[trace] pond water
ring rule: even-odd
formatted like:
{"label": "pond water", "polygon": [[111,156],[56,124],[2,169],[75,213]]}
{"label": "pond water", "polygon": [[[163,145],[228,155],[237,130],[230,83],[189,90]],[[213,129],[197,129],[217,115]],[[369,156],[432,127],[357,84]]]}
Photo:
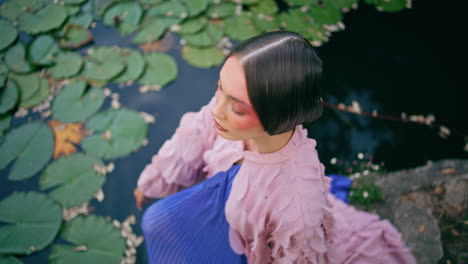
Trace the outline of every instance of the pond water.
{"label": "pond water", "polygon": [[[433,114],[440,123],[468,134],[468,124],[466,120],[465,93],[462,84],[462,67],[457,67],[465,54],[466,41],[461,30],[461,16],[456,15],[457,10],[450,6],[441,6],[425,1],[414,2],[414,9],[394,14],[381,13],[365,5],[344,16],[345,31],[332,34],[330,42],[316,50],[324,62],[323,96],[326,101],[336,104],[341,102],[350,105],[353,100],[357,100],[365,111],[370,112],[375,109],[380,113],[399,117],[402,112],[409,114]],[[127,87],[108,85],[114,92],[119,92],[122,106],[156,115],[156,123],[149,126],[147,146],[128,156],[114,161],[116,166],[114,172],[109,175],[103,189],[106,196],[102,204],[92,200],[91,205],[96,207],[95,213],[123,221],[129,214],[135,214],[139,224],[143,211],[137,210],[134,203],[133,192],[140,172],[159,148],[174,132],[182,115],[188,111],[196,111],[210,99],[214,92],[220,68],[200,69],[190,66],[181,58],[179,40],[174,36],[174,46],[167,52],[177,60],[179,71],[177,79],[161,91],[139,94],[137,84]],[[354,160],[359,152],[371,155],[376,163],[383,161],[389,170],[409,168],[443,158],[468,158],[464,148],[463,137],[456,136],[443,139],[438,136],[437,130],[423,126],[375,119],[339,112],[326,108],[323,116],[316,122],[307,126],[310,136],[316,139],[318,152],[329,173],[336,172],[330,161],[333,157],[348,161]],[[122,37],[113,29],[98,24],[92,31],[95,40],[93,45],[115,45],[134,48],[128,38]],[[22,182],[9,182],[3,174],[0,178],[0,200],[15,191],[37,190],[39,175]],[[32,256],[21,258],[26,263],[47,263],[47,257],[51,247]],[[12,123],[12,127],[38,117],[33,115],[25,118],[15,119]],[[145,263],[144,245],[138,249],[138,263]],[[134,227],[137,234],[142,234],[138,224]],[[109,101],[102,108],[109,108]],[[79,51],[85,53],[86,46]],[[24,41],[29,38],[23,35]]]}

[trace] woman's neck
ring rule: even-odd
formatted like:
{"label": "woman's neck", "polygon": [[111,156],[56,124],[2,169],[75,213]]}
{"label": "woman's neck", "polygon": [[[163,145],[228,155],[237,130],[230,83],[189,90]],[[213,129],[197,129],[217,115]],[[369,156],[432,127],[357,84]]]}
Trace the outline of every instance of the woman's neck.
{"label": "woman's neck", "polygon": [[295,130],[293,128],[292,130],[285,132],[281,134],[271,136],[267,134],[265,136],[257,138],[248,139],[244,141],[244,150],[252,151],[264,154],[275,152],[282,148],[288,143],[292,136]]}

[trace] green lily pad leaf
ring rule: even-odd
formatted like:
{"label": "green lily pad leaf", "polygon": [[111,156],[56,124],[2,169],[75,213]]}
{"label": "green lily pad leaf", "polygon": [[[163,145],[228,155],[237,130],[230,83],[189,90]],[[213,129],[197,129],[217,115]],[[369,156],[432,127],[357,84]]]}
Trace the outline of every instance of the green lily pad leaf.
{"label": "green lily pad leaf", "polygon": [[44,100],[46,99],[50,92],[50,87],[48,82],[47,79],[40,79],[39,84],[39,89],[30,97],[20,102],[20,106],[26,108],[30,108],[35,106],[39,104]]}
{"label": "green lily pad leaf", "polygon": [[49,3],[43,8],[34,14],[26,12],[20,16],[18,21],[19,23],[20,30],[30,34],[36,34],[49,31],[58,27],[64,22],[67,17],[67,12],[65,7],[53,3]]}
{"label": "green lily pad leaf", "polygon": [[15,41],[18,35],[18,32],[16,28],[12,25],[6,21],[0,20],[0,50],[3,50]]}
{"label": "green lily pad leaf", "polygon": [[233,3],[229,2],[227,3],[223,3],[211,5],[207,11],[207,15],[214,19],[218,18],[222,18],[231,16],[235,14],[236,5]]}
{"label": "green lily pad leaf", "polygon": [[275,1],[273,0],[260,0],[257,4],[250,7],[251,10],[256,13],[260,13],[268,15],[274,15],[277,13],[278,9],[278,7]]}
{"label": "green lily pad leaf", "polygon": [[68,16],[72,16],[77,14],[81,10],[81,6],[79,5],[68,4],[64,5],[64,6],[67,12]]}
{"label": "green lily pad leaf", "polygon": [[6,76],[2,74],[0,74],[0,89],[2,89],[4,87],[6,79]]}
{"label": "green lily pad leaf", "polygon": [[165,53],[153,52],[145,55],[146,64],[147,66],[145,71],[139,81],[142,85],[157,86],[162,87],[166,85],[172,81],[177,77],[178,72],[178,68],[175,60],[169,55]]}
{"label": "green lily pad leaf", "polygon": [[187,45],[182,48],[182,55],[185,60],[190,64],[196,67],[203,68],[208,68],[217,66],[221,64],[224,60],[225,56],[222,50],[216,47],[204,48],[198,48]]}
{"label": "green lily pad leaf", "polygon": [[102,161],[81,153],[77,153],[67,156],[63,156],[46,167],[39,180],[39,186],[42,191],[54,187],[58,187],[49,193],[49,196],[61,204],[63,207],[68,208],[78,206],[84,202],[90,200],[97,191],[101,188],[105,181],[106,177],[103,175],[95,171],[94,165],[103,165]]}
{"label": "green lily pad leaf", "polygon": [[94,19],[92,15],[89,13],[84,13],[77,16],[72,17],[68,20],[68,24],[72,24],[79,25],[87,29],[90,27]]}
{"label": "green lily pad leaf", "polygon": [[121,57],[118,49],[113,48],[105,46],[101,46],[89,50],[86,60],[83,75],[87,80],[96,81],[108,81],[122,72],[125,68],[125,63]]}
{"label": "green lily pad leaf", "polygon": [[317,24],[330,25],[334,25],[341,21],[342,19],[341,13],[339,9],[337,9],[334,5],[328,4],[324,4],[320,5],[311,5],[310,8],[309,13]]}
{"label": "green lily pad leaf", "polygon": [[86,124],[86,128],[94,130],[99,134],[92,135],[83,139],[82,144],[83,149],[89,154],[100,158],[109,159],[113,159],[125,156],[133,151],[137,150],[142,144],[147,134],[147,125],[139,113],[133,110],[120,108],[122,109],[113,109],[99,113],[90,118]]}
{"label": "green lily pad leaf", "polygon": [[358,0],[327,0],[323,2],[325,2],[328,4],[334,5],[337,9],[341,10],[345,9],[349,9],[358,4]]}
{"label": "green lily pad leaf", "polygon": [[186,18],[188,12],[184,5],[178,2],[165,2],[160,4],[153,6],[147,10],[146,17],[158,17],[160,22],[168,27],[173,25],[178,24]]}
{"label": "green lily pad leaf", "polygon": [[22,75],[17,74],[13,74],[9,75],[9,79],[14,81],[16,83],[18,90],[19,88],[20,100],[20,104],[34,96],[39,89],[40,87],[40,79],[38,74],[36,73],[31,73]]}
{"label": "green lily pad leaf", "polygon": [[83,65],[83,61],[81,57],[78,53],[72,52],[63,52],[58,54],[55,61],[55,65],[50,68],[51,76],[57,79],[60,79],[72,77],[79,73]]}
{"label": "green lily pad leaf", "polygon": [[251,5],[256,4],[260,1],[258,0],[241,0],[242,4],[247,5]]}
{"label": "green lily pad leaf", "polygon": [[124,72],[120,75],[114,79],[115,82],[122,83],[130,81],[134,81],[138,79],[142,74],[145,68],[146,63],[144,57],[139,51],[127,48],[128,49],[121,49],[121,55],[122,59],[126,62],[126,68]]}
{"label": "green lily pad leaf", "polygon": [[8,81],[5,87],[6,88],[1,89],[0,92],[0,114],[3,114],[12,109],[13,109],[18,101],[19,97],[18,91],[17,87],[15,83],[11,81]]}
{"label": "green lily pad leaf", "polygon": [[52,36],[48,35],[41,35],[36,37],[28,47],[29,53],[29,58],[31,62],[37,65],[42,65],[46,66],[54,63],[54,57],[60,50],[58,46],[56,45],[55,40]]}
{"label": "green lily pad leaf", "polygon": [[259,14],[253,17],[253,19],[254,23],[256,27],[257,28],[262,31],[268,31],[281,28],[280,27],[280,25],[277,19],[276,20],[276,16],[272,16],[268,15]]}
{"label": "green lily pad leaf", "polygon": [[392,12],[397,12],[402,10],[406,8],[407,2],[407,0],[388,0],[390,1],[382,0],[365,0],[366,3],[369,4],[376,6],[376,7],[379,11]]}
{"label": "green lily pad leaf", "polygon": [[81,25],[71,24],[67,24],[63,29],[64,35],[60,40],[59,44],[62,48],[71,49],[76,49],[81,47],[89,43],[93,40],[93,37],[89,30],[85,27],[79,26]]}
{"label": "green lily pad leaf", "polygon": [[245,12],[240,15],[231,17],[225,20],[225,24],[226,34],[230,37],[235,40],[241,41],[254,36],[261,33],[255,26],[253,22],[252,17],[248,16]]}
{"label": "green lily pad leaf", "polygon": [[0,255],[0,263],[3,264],[23,264],[23,262],[22,262],[18,259],[12,256],[8,256]]}
{"label": "green lily pad leaf", "polygon": [[12,130],[5,136],[5,140],[0,144],[0,170],[4,169],[11,162],[16,159],[12,167],[8,178],[11,180],[21,180],[29,178],[42,169],[52,156],[54,142],[51,128],[45,124],[40,122],[30,122]]}
{"label": "green lily pad leaf", "polygon": [[188,11],[189,17],[193,17],[198,15],[205,11],[207,9],[210,2],[209,0],[182,0],[183,3],[186,7]]}
{"label": "green lily pad leaf", "polygon": [[0,117],[0,136],[1,136],[9,129],[12,116],[12,114],[1,114]]}
{"label": "green lily pad leaf", "polygon": [[100,109],[104,101],[105,96],[101,88],[94,88],[86,89],[87,85],[85,81],[76,81],[66,86],[58,93],[53,102],[52,107],[53,118],[65,123],[72,123],[84,121]]}
{"label": "green lily pad leaf", "polygon": [[44,194],[36,192],[21,192],[10,195],[0,202],[0,221],[8,224],[0,227],[0,254],[30,254],[36,251],[41,250],[52,243],[58,232],[62,221],[62,211],[59,205],[49,198]]}
{"label": "green lily pad leaf", "polygon": [[291,9],[287,12],[282,13],[278,16],[282,27],[288,30],[294,31],[299,33],[311,41],[314,46],[320,46],[322,42],[328,41],[328,34],[323,27],[315,22],[312,17],[298,9]]}
{"label": "green lily pad leaf", "polygon": [[1,16],[10,20],[16,20],[19,16],[25,12],[24,10],[28,10],[30,12],[34,12],[39,9],[43,6],[49,1],[46,0],[10,0],[8,1],[4,1],[2,5],[0,7],[0,16]]}
{"label": "green lily pad leaf", "polygon": [[24,45],[20,42],[19,42],[15,45],[10,47],[7,51],[5,55],[4,60],[5,64],[12,70],[19,73],[24,73],[32,71],[32,68],[28,61],[26,60],[25,55],[25,49]]}
{"label": "green lily pad leaf", "polygon": [[198,47],[208,47],[216,45],[221,39],[223,35],[223,31],[216,26],[209,22],[205,29],[200,32],[194,34],[188,35],[183,35],[182,39],[186,41],[187,44]]}
{"label": "green lily pad leaf", "polygon": [[198,32],[205,27],[208,21],[208,19],[204,16],[198,16],[200,17],[191,18],[187,20],[186,20],[181,24],[179,29],[176,31],[182,34],[192,34]]}
{"label": "green lily pad leaf", "polygon": [[62,1],[66,4],[80,4],[88,0],[64,0]]}
{"label": "green lily pad leaf", "polygon": [[[69,242],[73,243],[73,245],[62,245],[56,244],[52,247],[52,251],[49,255],[49,264],[60,264],[65,263],[69,264],[92,263],[120,263],[125,250],[125,241],[120,232],[111,222],[107,221],[102,217],[94,215],[88,216],[79,216],[69,222],[66,223],[64,229],[61,234],[61,237]],[[85,250],[81,251],[75,250],[79,246],[85,246]]]}
{"label": "green lily pad leaf", "polygon": [[308,0],[286,0],[287,3],[291,6],[303,6],[311,4],[311,2],[313,3],[312,1]]}
{"label": "green lily pad leaf", "polygon": [[143,26],[133,39],[132,42],[136,43],[137,44],[141,44],[151,42],[160,39],[165,31],[166,31],[168,27],[163,23],[157,19],[151,19]]}
{"label": "green lily pad leaf", "polygon": [[117,2],[109,7],[105,12],[103,19],[103,23],[107,26],[116,26],[120,33],[124,35],[133,32],[138,26],[142,17],[143,12],[142,8],[138,2]]}

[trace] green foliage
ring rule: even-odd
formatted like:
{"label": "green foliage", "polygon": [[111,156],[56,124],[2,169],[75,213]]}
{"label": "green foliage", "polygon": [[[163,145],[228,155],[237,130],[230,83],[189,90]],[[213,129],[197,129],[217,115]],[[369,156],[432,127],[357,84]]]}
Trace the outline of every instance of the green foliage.
{"label": "green foliage", "polygon": [[178,71],[177,65],[174,59],[169,55],[164,53],[155,52],[146,54],[145,59],[147,67],[145,71],[139,80],[140,83],[144,85],[162,87],[166,85],[172,81],[177,77]]}
{"label": "green foliage", "polygon": [[[4,114],[0,114],[0,136],[2,136],[3,135],[5,131],[7,131],[10,126],[11,118],[12,118],[11,114],[6,113]],[[0,137],[0,141],[1,143],[1,139]]]}
{"label": "green foliage", "polygon": [[28,74],[9,74],[9,81],[14,81],[19,91],[20,97],[20,105],[23,105],[23,103],[34,97],[36,95],[40,88],[40,79],[38,74],[36,73],[30,73]]}
{"label": "green foliage", "polygon": [[86,137],[82,142],[83,149],[90,155],[105,159],[113,159],[125,156],[139,148],[142,144],[147,134],[147,125],[142,117],[135,111],[128,109],[112,109],[97,114],[90,118],[86,123],[86,128],[94,130],[97,134]]}
{"label": "green foliage", "polygon": [[208,23],[204,29],[197,33],[184,35],[182,37],[183,40],[189,45],[197,47],[211,47],[215,45],[220,41],[223,36],[223,32],[220,28],[216,26],[211,23]]}
{"label": "green foliage", "polygon": [[26,179],[32,176],[45,166],[52,155],[53,149],[53,135],[50,127],[40,122],[31,122],[23,125],[10,131],[0,145],[0,170],[3,170],[9,164],[13,162],[8,178],[11,180],[21,180]]}
{"label": "green foliage", "polygon": [[58,28],[64,22],[68,15],[65,7],[52,3],[46,4],[46,6],[35,13],[31,13],[27,12],[22,13],[18,20],[19,26],[21,30],[29,34],[36,34],[49,31],[53,29]]}
{"label": "green foliage", "polygon": [[104,101],[105,97],[101,88],[93,88],[87,89],[87,84],[83,81],[76,81],[66,86],[58,93],[53,102],[52,107],[53,118],[65,123],[72,123],[84,121],[100,109]]}
{"label": "green foliage", "polygon": [[74,52],[62,52],[57,55],[55,61],[55,65],[50,68],[51,76],[57,79],[61,79],[65,78],[72,77],[78,74],[82,68],[83,64],[83,60],[79,54]]}
{"label": "green foliage", "polygon": [[133,39],[133,43],[140,44],[150,42],[160,39],[168,27],[163,23],[157,19],[150,19],[149,21],[145,23],[135,36]]}
{"label": "green foliage", "polygon": [[29,72],[33,69],[25,57],[25,49],[24,45],[20,42],[19,42],[15,45],[10,47],[7,51],[5,55],[4,60],[5,64],[13,71],[20,73],[25,73]]}
{"label": "green foliage", "polygon": [[188,10],[189,16],[189,17],[193,17],[198,15],[205,11],[208,7],[210,1],[208,0],[180,0],[184,3]]}
{"label": "green foliage", "polygon": [[24,11],[27,10],[30,12],[34,12],[36,11],[45,5],[48,1],[46,0],[6,0],[0,7],[0,16],[1,16],[10,20],[16,20],[20,15],[24,14]]}
{"label": "green foliage", "polygon": [[114,77],[121,73],[125,68],[125,64],[121,57],[119,53],[119,49],[114,48],[105,46],[101,46],[88,50],[88,55],[85,62],[84,70],[83,75],[87,80],[96,81],[110,81]]}
{"label": "green foliage", "polygon": [[122,35],[130,34],[137,28],[139,24],[143,14],[143,10],[138,2],[132,1],[134,2],[117,2],[109,7],[106,11],[103,17],[103,23],[108,26],[115,26]]}
{"label": "green foliage", "polygon": [[178,24],[182,21],[187,17],[187,10],[184,5],[178,2],[165,2],[154,6],[147,10],[146,15],[148,19],[154,18],[161,23],[167,27],[169,27],[173,25]]}
{"label": "green foliage", "polygon": [[95,165],[103,165],[101,161],[97,159],[81,153],[80,153],[62,157],[55,161],[48,166],[40,176],[39,184],[40,190],[46,190],[56,186],[48,195],[60,203],[63,207],[68,208],[78,206],[84,202],[90,200],[95,193],[101,188],[105,181],[105,175],[99,174],[94,168]]}
{"label": "green foliage", "polygon": [[87,44],[92,41],[93,38],[91,33],[90,32],[86,27],[75,24],[69,24],[64,27],[63,31],[64,33],[61,39],[60,40],[59,44],[62,48],[71,49],[75,49],[83,46]]}
{"label": "green foliage", "polygon": [[0,51],[4,49],[14,42],[18,36],[18,32],[16,28],[12,25],[6,21],[0,20]]}
{"label": "green foliage", "polygon": [[48,81],[45,79],[40,79],[39,82],[39,89],[30,97],[26,99],[21,101],[20,106],[26,108],[30,108],[35,106],[39,104],[49,95],[50,91],[50,87]]}
{"label": "green foliage", "polygon": [[3,264],[23,264],[23,262],[22,262],[18,259],[12,256],[10,256],[0,255],[0,263]]}
{"label": "green foliage", "polygon": [[240,15],[231,17],[225,20],[225,30],[227,35],[233,39],[241,41],[254,36],[262,32],[255,26],[255,25],[251,16],[247,15],[245,12]]}
{"label": "green foliage", "polygon": [[192,65],[201,68],[208,68],[216,66],[220,64],[224,59],[224,55],[222,50],[216,47],[203,48],[199,48],[186,45],[182,50],[182,55],[185,60]]}
{"label": "green foliage", "polygon": [[367,179],[357,179],[353,181],[352,190],[350,193],[349,198],[351,204],[359,205],[363,206],[367,208],[372,205],[379,202],[383,201],[382,195],[380,189],[377,185],[371,181]]}
{"label": "green foliage", "polygon": [[35,192],[21,192],[10,195],[0,202],[0,221],[8,224],[0,227],[0,254],[30,254],[47,246],[52,242],[59,230],[62,219],[62,212],[60,206],[53,201],[44,194]]}
{"label": "green foliage", "polygon": [[182,34],[192,34],[197,32],[204,28],[207,23],[208,23],[208,19],[204,16],[200,16],[195,18],[191,18],[182,23],[178,32]]}
{"label": "green foliage", "polygon": [[144,56],[137,50],[126,48],[128,49],[121,49],[120,52],[121,57],[125,63],[126,67],[122,74],[118,75],[113,81],[121,83],[137,80],[143,73],[145,69],[146,62]]}
{"label": "green foliage", "polygon": [[54,62],[55,57],[60,50],[60,49],[56,43],[54,38],[50,35],[39,35],[34,39],[28,47],[30,61],[34,64],[39,65],[45,66],[52,65]]}
{"label": "green foliage", "polygon": [[17,87],[15,83],[9,81],[4,88],[0,90],[0,115],[6,113],[6,112],[11,110],[17,104],[19,97],[18,91]]}

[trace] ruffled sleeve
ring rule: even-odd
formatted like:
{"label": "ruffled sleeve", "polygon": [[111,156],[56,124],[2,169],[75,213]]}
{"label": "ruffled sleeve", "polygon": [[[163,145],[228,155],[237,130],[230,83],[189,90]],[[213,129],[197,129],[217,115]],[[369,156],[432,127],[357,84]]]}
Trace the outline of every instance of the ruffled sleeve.
{"label": "ruffled sleeve", "polygon": [[152,157],[151,163],[146,166],[140,175],[137,184],[146,196],[152,198],[158,198],[166,196],[176,192],[185,187],[189,187],[199,180],[203,173],[202,170],[204,164],[203,157],[203,153],[212,146],[216,136],[215,126],[211,111],[215,103],[215,97],[213,97],[207,105],[203,106],[199,112],[189,112],[184,114],[173,136],[162,145],[157,154]]}

